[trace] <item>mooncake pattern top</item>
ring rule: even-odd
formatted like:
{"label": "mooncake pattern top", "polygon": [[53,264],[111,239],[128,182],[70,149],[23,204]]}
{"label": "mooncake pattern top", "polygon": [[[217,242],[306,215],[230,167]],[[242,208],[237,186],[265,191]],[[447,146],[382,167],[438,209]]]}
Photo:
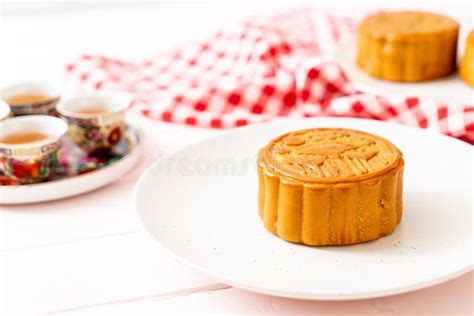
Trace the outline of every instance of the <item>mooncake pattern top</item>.
{"label": "mooncake pattern top", "polygon": [[432,34],[437,34],[447,32],[457,32],[459,25],[456,21],[446,16],[426,12],[406,11],[397,11],[395,12],[381,12],[370,15],[363,20],[360,27],[361,31],[365,31],[370,33],[374,36],[378,35],[388,40],[402,39],[403,36],[408,35],[419,35],[424,36]]}
{"label": "mooncake pattern top", "polygon": [[371,134],[359,131],[343,129],[318,128],[309,130],[296,131],[281,136],[272,141],[260,154],[260,162],[266,164],[274,172],[281,174],[293,179],[308,182],[339,182],[359,180],[383,173],[397,166],[401,157],[401,152],[387,140]]}

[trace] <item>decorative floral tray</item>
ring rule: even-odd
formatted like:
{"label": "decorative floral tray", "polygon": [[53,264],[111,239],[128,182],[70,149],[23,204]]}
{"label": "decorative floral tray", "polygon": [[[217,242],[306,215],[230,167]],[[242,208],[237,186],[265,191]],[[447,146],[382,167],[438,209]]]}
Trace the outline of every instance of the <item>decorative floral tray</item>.
{"label": "decorative floral tray", "polygon": [[[90,154],[78,146],[66,135],[63,140],[63,146],[59,153],[59,165],[48,179],[40,183],[32,184],[20,184],[13,179],[7,177],[0,172],[0,204],[16,204],[37,202],[57,199],[74,195],[90,191],[106,184],[116,179],[121,176],[126,172],[138,161],[141,142],[141,136],[139,132],[131,127],[127,127],[123,138],[115,147],[112,151],[105,153]],[[19,165],[14,167],[17,174],[39,172],[39,170],[35,170],[30,167],[26,170],[23,166]]]}

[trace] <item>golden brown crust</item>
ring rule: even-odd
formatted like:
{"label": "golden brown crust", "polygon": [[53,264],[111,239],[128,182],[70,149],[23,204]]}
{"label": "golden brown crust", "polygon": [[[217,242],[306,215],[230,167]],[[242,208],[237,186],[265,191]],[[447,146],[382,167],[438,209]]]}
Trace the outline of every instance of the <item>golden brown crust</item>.
{"label": "golden brown crust", "polygon": [[396,166],[401,156],[400,152],[393,144],[381,137],[360,131],[338,128],[317,128],[292,132],[280,136],[270,142],[261,153],[261,160],[276,173],[290,178],[294,181],[306,183],[333,183],[359,181],[384,173]]}
{"label": "golden brown crust", "polygon": [[466,41],[466,45],[464,55],[460,65],[460,73],[461,77],[466,83],[472,87],[474,87],[474,31],[471,31]]}
{"label": "golden brown crust", "polygon": [[398,12],[380,12],[366,17],[361,23],[359,29],[357,60],[357,66],[370,75],[379,78],[393,81],[408,82],[427,81],[448,75],[456,70],[456,52],[459,27],[457,22],[446,16],[426,12],[406,11]]}
{"label": "golden brown crust", "polygon": [[381,12],[367,16],[362,22],[360,26],[360,31],[366,32],[375,38],[382,39],[389,41],[396,41],[424,40],[426,36],[437,36],[445,35],[449,33],[453,33],[457,34],[460,25],[454,20],[446,16],[432,13],[415,11],[395,11],[393,12]]}
{"label": "golden brown crust", "polygon": [[[402,213],[402,187],[404,163],[401,152],[390,142],[378,136],[358,131],[343,129],[312,129],[285,134],[277,138],[259,152],[258,164],[259,182],[259,213],[266,228],[274,234],[288,241],[313,245],[340,245],[357,243],[378,238],[392,232],[401,219]],[[332,173],[309,172],[311,163],[314,159],[318,161],[314,164],[330,164],[334,168]],[[353,168],[359,168],[359,174],[352,172],[345,166],[337,162],[342,157],[349,159],[349,155],[358,159],[358,166],[354,163]],[[285,164],[299,162],[302,168],[286,168]],[[368,169],[365,173],[361,172],[365,165],[362,161],[366,161]],[[299,153],[302,149],[304,153],[302,161]]]}

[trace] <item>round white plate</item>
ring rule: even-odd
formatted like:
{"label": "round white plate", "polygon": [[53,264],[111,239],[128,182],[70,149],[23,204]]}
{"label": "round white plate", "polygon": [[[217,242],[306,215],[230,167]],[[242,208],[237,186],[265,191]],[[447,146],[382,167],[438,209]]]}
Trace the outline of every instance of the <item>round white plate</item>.
{"label": "round white plate", "polygon": [[334,57],[334,61],[342,67],[355,88],[360,91],[383,96],[389,96],[395,94],[412,97],[415,96],[430,98],[441,101],[455,104],[468,105],[474,104],[474,89],[471,88],[461,80],[458,74],[454,74],[448,77],[426,82],[414,83],[403,83],[381,80],[370,76],[358,69],[355,63],[356,53],[356,44],[354,40],[341,45],[336,51]]}
{"label": "round white plate", "polygon": [[[161,246],[183,262],[206,273],[217,280],[252,291],[291,298],[336,300],[371,298],[405,292],[425,287],[451,279],[472,269],[473,224],[472,207],[472,148],[461,141],[419,129],[383,122],[345,118],[315,118],[280,121],[240,128],[217,137],[188,147],[150,166],[140,178],[135,189],[135,203],[144,226],[158,241]],[[266,231],[258,215],[257,202],[257,177],[255,161],[257,151],[275,137],[288,131],[314,127],[345,127],[376,133],[393,141],[405,154],[404,218],[393,234],[375,241],[351,246],[329,247],[310,247],[285,242]]]}
{"label": "round white plate", "polygon": [[138,162],[142,148],[142,135],[138,130],[130,129],[128,133],[133,133],[134,141],[134,147],[124,156],[115,162],[99,169],[86,173],[62,179],[36,184],[8,186],[0,186],[0,204],[20,204],[44,202],[65,198],[89,192],[106,185],[118,179],[124,175]]}

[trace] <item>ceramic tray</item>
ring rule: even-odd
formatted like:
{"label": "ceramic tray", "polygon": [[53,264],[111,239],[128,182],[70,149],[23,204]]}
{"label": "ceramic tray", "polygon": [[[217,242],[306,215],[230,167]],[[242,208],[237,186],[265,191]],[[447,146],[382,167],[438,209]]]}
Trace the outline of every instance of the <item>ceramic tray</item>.
{"label": "ceramic tray", "polygon": [[135,165],[139,158],[141,146],[141,136],[138,130],[127,127],[124,137],[112,152],[92,155],[86,152],[79,147],[67,136],[64,137],[63,146],[59,154],[59,159],[60,165],[55,171],[46,181],[36,184],[21,185],[3,175],[0,170],[0,204],[18,204],[49,201],[72,196],[91,191],[107,184],[121,177],[131,168]]}

